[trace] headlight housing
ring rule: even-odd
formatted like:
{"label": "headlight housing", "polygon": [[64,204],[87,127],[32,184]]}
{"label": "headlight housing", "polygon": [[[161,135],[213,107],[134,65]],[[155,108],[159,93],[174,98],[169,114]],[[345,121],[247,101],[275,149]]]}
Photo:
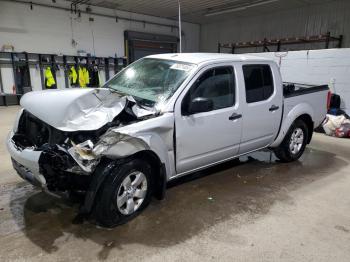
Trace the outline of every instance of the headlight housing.
{"label": "headlight housing", "polygon": [[13,127],[13,133],[16,133],[17,132],[20,118],[22,115],[24,110],[22,107],[19,112],[17,114]]}

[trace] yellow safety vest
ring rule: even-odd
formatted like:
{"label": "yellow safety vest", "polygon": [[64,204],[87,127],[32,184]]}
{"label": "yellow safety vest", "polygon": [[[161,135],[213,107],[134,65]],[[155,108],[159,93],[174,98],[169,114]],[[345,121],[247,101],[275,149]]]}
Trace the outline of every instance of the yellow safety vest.
{"label": "yellow safety vest", "polygon": [[77,82],[78,75],[77,74],[76,70],[74,66],[71,66],[69,74],[69,78],[70,82],[71,85],[75,85]]}
{"label": "yellow safety vest", "polygon": [[88,70],[84,67],[79,67],[78,71],[79,79],[79,83],[80,87],[84,88],[85,87],[89,84],[89,74]]}
{"label": "yellow safety vest", "polygon": [[55,80],[50,67],[47,67],[45,70],[45,79],[46,87],[49,88],[56,84]]}

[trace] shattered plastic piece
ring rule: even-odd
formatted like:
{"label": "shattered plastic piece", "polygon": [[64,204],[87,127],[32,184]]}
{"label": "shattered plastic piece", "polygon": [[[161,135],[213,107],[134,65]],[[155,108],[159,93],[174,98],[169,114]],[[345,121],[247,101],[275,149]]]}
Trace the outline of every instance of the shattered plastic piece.
{"label": "shattered plastic piece", "polygon": [[149,149],[147,143],[140,139],[129,135],[120,133],[115,131],[111,129],[101,136],[99,141],[94,145],[90,139],[86,141],[77,145],[72,142],[72,147],[68,151],[73,158],[84,171],[90,173],[92,172],[99,162],[101,157],[104,155],[115,158],[121,157],[125,156],[130,155],[139,151]]}
{"label": "shattered plastic piece", "polygon": [[72,146],[68,151],[68,152],[83,170],[88,173],[91,173],[98,163],[100,159],[96,159],[96,156],[92,153],[93,145],[92,140],[88,140],[84,142],[77,145],[72,141],[71,140]]}
{"label": "shattered plastic piece", "polygon": [[67,150],[72,157],[82,169],[84,171],[88,173],[91,173],[97,165],[99,163],[99,159],[93,158],[91,160],[87,160],[81,157],[82,156],[78,153],[79,151],[76,146],[74,148],[74,146]]}
{"label": "shattered plastic piece", "polygon": [[154,114],[153,112],[140,107],[135,104],[132,108],[133,113],[138,117],[136,118],[140,118]]}
{"label": "shattered plastic piece", "polygon": [[77,154],[79,154],[80,157],[85,160],[92,160],[96,158],[96,157],[92,152],[93,146],[94,146],[91,140],[88,140],[84,142],[77,145],[75,145],[72,141],[72,144]]}

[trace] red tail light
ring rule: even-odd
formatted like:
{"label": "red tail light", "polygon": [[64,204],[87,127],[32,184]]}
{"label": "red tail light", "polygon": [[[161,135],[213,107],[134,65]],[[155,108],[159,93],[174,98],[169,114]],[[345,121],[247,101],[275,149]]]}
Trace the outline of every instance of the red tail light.
{"label": "red tail light", "polygon": [[332,94],[331,91],[328,91],[327,98],[327,112],[328,112],[330,108],[331,98]]}

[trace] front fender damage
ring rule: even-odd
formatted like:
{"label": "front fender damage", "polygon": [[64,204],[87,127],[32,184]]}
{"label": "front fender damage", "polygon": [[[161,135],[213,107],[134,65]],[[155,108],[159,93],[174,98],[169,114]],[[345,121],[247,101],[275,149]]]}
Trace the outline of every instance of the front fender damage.
{"label": "front fender damage", "polygon": [[91,174],[99,163],[102,157],[106,157],[113,160],[123,158],[131,155],[143,150],[148,150],[149,148],[148,144],[144,141],[142,139],[118,132],[112,129],[106,132],[105,134],[100,137],[99,141],[95,144],[90,140],[84,142],[79,144],[74,144],[72,141],[72,147],[68,151],[71,156],[84,171]]}
{"label": "front fender damage", "polygon": [[[140,138],[119,132],[115,130],[111,129],[101,136],[99,140],[95,145],[89,140],[77,145],[74,144],[68,151],[72,157],[85,172],[92,173],[94,172],[90,185],[86,193],[83,205],[80,208],[79,213],[74,220],[74,223],[81,223],[87,217],[88,217],[92,209],[97,193],[106,177],[110,174],[111,171],[124,161],[125,158],[141,151],[151,149],[145,141]],[[164,198],[165,186],[161,193]],[[111,159],[116,161],[106,161],[106,158]],[[164,187],[165,185],[165,179],[164,181]]]}

